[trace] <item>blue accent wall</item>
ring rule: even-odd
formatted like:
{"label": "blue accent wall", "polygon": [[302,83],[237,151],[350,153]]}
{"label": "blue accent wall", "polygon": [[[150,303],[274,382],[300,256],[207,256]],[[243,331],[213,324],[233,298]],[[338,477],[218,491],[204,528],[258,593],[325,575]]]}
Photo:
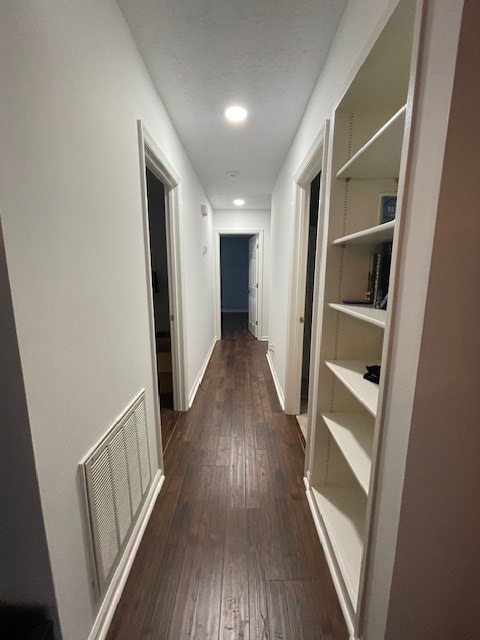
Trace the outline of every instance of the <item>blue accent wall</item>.
{"label": "blue accent wall", "polygon": [[221,307],[222,311],[228,311],[237,310],[248,311],[248,282],[249,260],[248,250],[249,236],[220,236],[220,243],[221,290]]}

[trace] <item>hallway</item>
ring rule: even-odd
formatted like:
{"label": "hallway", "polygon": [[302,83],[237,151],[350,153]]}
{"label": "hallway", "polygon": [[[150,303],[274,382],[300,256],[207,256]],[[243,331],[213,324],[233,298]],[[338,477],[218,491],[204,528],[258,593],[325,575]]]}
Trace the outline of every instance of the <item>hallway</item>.
{"label": "hallway", "polygon": [[180,418],[165,455],[165,484],[158,499],[108,634],[108,640],[184,640],[191,637],[200,640],[253,640],[346,640],[348,636],[336,595],[306,501],[303,482],[303,450],[293,418],[286,417],[281,410],[265,356],[265,343],[256,341],[230,313],[223,324],[224,338],[217,344],[192,409]]}

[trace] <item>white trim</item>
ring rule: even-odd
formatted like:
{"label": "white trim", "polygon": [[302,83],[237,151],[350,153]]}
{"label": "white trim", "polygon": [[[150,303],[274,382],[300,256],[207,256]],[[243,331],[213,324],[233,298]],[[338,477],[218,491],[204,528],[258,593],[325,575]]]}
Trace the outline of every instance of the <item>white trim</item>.
{"label": "white trim", "polygon": [[188,407],[191,408],[199,387],[202,381],[217,341],[217,338],[214,337],[207,353],[205,359],[192,388],[189,394]]}
{"label": "white trim", "polygon": [[[319,203],[315,267],[311,353],[314,347],[318,297],[318,269],[321,246],[321,232],[325,208],[326,164],[326,151],[328,144],[329,121],[327,120],[319,132],[294,177],[295,187],[295,217],[289,290],[289,312],[287,322],[287,343],[285,393],[285,410],[287,414],[296,415],[300,413],[300,399],[304,325],[298,320],[304,315],[305,305],[305,287],[307,267],[307,255],[309,227],[308,223],[310,203],[310,185],[315,176],[321,171],[321,177]],[[309,384],[309,395],[314,388]]]}
{"label": "white trim", "polygon": [[330,545],[329,539],[320,513],[315,500],[312,494],[309,482],[305,476],[304,481],[306,489],[306,494],[313,520],[320,540],[322,545],[329,569],[350,636],[350,640],[355,640],[354,635],[354,613],[351,606],[348,595],[346,592],[342,576],[336,560],[335,555]]}
{"label": "white trim", "polygon": [[158,495],[165,479],[165,477],[160,469],[156,474],[153,480],[148,494],[121,559],[103,599],[103,600],[88,638],[88,640],[104,640],[107,634],[117,606],[123,591],[141,541],[155,504]]}
{"label": "white trim", "polygon": [[220,236],[251,236],[256,235],[258,239],[258,250],[257,261],[258,277],[257,304],[257,336],[262,334],[263,325],[264,275],[263,263],[264,257],[264,229],[256,229],[234,230],[224,229],[214,229],[214,256],[215,274],[214,285],[215,289],[214,302],[215,334],[217,339],[221,339],[221,277],[220,254]]}
{"label": "white trim", "polygon": [[260,341],[264,341],[268,342],[269,340],[269,336],[261,336],[263,337],[259,338]]}
{"label": "white trim", "polygon": [[[139,140],[142,200],[147,287],[147,291],[152,292],[150,257],[150,247],[148,217],[148,204],[146,184],[146,166],[150,169],[165,186],[166,200],[167,253],[168,265],[169,297],[170,312],[174,319],[171,323],[172,353],[172,369],[174,400],[175,409],[183,411],[188,408],[186,348],[186,331],[184,315],[184,302],[180,218],[180,179],[162,151],[140,120],[137,120]],[[156,357],[153,297],[149,293],[149,317],[151,344],[151,354],[154,389],[158,388]],[[158,394],[154,393],[155,408],[158,413],[157,437],[161,444],[160,413]]]}
{"label": "white trim", "polygon": [[283,391],[281,387],[277,373],[269,352],[267,352],[266,357],[272,376],[277,393],[277,394],[282,410],[285,410],[285,400]]}

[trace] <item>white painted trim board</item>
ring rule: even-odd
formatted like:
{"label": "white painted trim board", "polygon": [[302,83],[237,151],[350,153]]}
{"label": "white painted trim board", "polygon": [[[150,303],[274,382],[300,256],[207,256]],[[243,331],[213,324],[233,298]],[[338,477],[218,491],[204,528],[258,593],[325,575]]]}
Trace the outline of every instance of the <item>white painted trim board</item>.
{"label": "white painted trim board", "polygon": [[285,410],[285,400],[283,391],[281,387],[277,373],[269,352],[267,352],[266,357],[272,376],[277,393],[277,394],[282,410]]}
{"label": "white painted trim board", "polygon": [[193,385],[189,395],[188,407],[191,408],[207,368],[218,338],[214,337],[210,346],[207,353],[201,368]]}

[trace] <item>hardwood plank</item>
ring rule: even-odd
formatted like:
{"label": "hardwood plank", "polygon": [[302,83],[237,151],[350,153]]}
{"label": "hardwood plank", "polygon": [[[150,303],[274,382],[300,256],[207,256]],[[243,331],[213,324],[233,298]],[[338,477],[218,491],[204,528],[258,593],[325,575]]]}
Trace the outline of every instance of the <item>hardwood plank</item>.
{"label": "hardwood plank", "polygon": [[311,595],[311,584],[307,581],[286,581],[285,586],[286,600],[292,637],[296,640],[324,640],[323,632],[320,637],[318,634],[317,621]]}
{"label": "hardwood plank", "polygon": [[290,580],[301,579],[307,579],[310,575],[310,571],[303,545],[302,539],[291,500],[287,498],[275,499],[275,504],[278,517],[280,543],[282,551],[284,571],[285,577]]}
{"label": "hardwood plank", "polygon": [[348,640],[349,636],[338,600],[334,591],[330,576],[326,579],[315,579],[310,582],[312,597],[317,624],[317,628],[322,629],[323,640]]}
{"label": "hardwood plank", "polygon": [[262,558],[266,580],[281,580],[285,579],[285,571],[283,559],[283,550],[279,534],[280,528],[280,524],[278,520],[278,515],[274,504],[267,504],[262,506],[261,515],[261,525],[263,534],[262,541]]}
{"label": "hardwood plank", "polygon": [[216,461],[216,465],[221,466],[228,466],[230,462],[231,442],[230,436],[224,436],[220,435],[218,438],[218,444]]}
{"label": "hardwood plank", "polygon": [[233,398],[233,391],[230,389],[225,389],[224,393],[223,404],[223,413],[219,435],[231,435],[232,416]]}
{"label": "hardwood plank", "polygon": [[268,611],[268,622],[270,638],[277,640],[297,640],[291,631],[285,589],[283,581],[268,581],[266,584],[266,591]]}
{"label": "hardwood plank", "polygon": [[214,480],[208,502],[205,547],[200,579],[199,591],[195,608],[195,621],[193,627],[192,638],[218,638],[220,623],[220,603],[222,591],[223,571],[224,542],[227,537],[225,531],[226,522],[227,472],[226,468],[216,468],[214,474]]}
{"label": "hardwood plank", "polygon": [[248,570],[249,604],[250,622],[249,626],[250,640],[267,640],[269,637],[265,573],[263,564],[262,545],[261,515],[258,509],[248,509],[247,514],[248,552]]}
{"label": "hardwood plank", "polygon": [[247,555],[248,551],[247,534],[247,512],[243,509],[228,509],[227,517],[223,580],[222,587],[222,608],[220,628],[220,639],[225,640],[236,640],[240,639],[249,640],[249,612]]}
{"label": "hardwood plank", "polygon": [[246,504],[246,499],[245,492],[246,488],[245,483],[245,448],[244,439],[237,429],[231,436],[231,449],[229,473],[229,506],[233,508],[244,508]]}
{"label": "hardwood plank", "polygon": [[[185,534],[178,535],[179,531],[183,532],[187,530],[191,517],[190,505],[181,502],[175,513],[175,521],[172,527],[160,562],[155,563],[155,575],[150,584],[143,574],[138,572],[148,587],[141,596],[145,599],[146,610],[141,628],[141,637],[151,639],[167,637],[171,622],[180,575],[178,567],[182,565],[186,546],[187,538]],[[127,618],[129,622],[127,628],[130,634],[136,629],[134,622],[131,618]],[[120,604],[129,598],[124,592]],[[126,638],[132,638],[127,633]]]}
{"label": "hardwood plank", "polygon": [[258,480],[256,464],[256,450],[250,446],[245,446],[245,499],[247,508],[254,508],[260,506],[258,487]]}
{"label": "hardwood plank", "polygon": [[273,498],[273,492],[270,481],[271,479],[268,455],[268,452],[264,449],[256,449],[255,454],[257,480],[257,484],[260,504],[263,504],[270,499]]}

